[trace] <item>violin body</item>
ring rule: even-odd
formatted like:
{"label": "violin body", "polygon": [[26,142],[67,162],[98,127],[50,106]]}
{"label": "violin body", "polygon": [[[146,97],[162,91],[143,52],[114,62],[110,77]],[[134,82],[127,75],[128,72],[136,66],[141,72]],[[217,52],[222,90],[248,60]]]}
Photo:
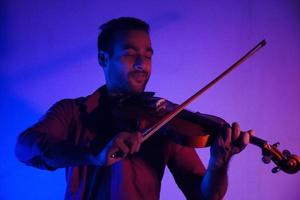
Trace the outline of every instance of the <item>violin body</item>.
{"label": "violin body", "polygon": [[[149,128],[155,126],[163,117],[170,115],[173,111],[177,109],[178,105],[164,99],[152,96],[154,93],[148,93],[147,92],[134,95],[126,96],[118,100],[114,107],[113,114],[116,122],[123,122],[117,126],[119,130],[133,132],[138,131],[143,132],[147,132]],[[202,113],[185,110],[182,110],[166,124],[160,128],[159,133],[168,136],[170,139],[179,144],[195,148],[199,148],[211,146],[218,136],[228,127],[228,123],[223,119],[219,117]],[[254,136],[250,136],[250,143],[254,144],[262,149],[263,161],[267,163],[272,160],[276,165],[271,172],[275,173],[281,170],[287,173],[292,174],[297,173],[300,169],[300,159],[298,155],[291,154],[286,150],[280,152],[277,148],[277,144],[271,145],[264,140]],[[264,160],[270,160],[267,162]]]}
{"label": "violin body", "polygon": [[[160,133],[168,136],[172,140],[177,143],[186,146],[197,148],[207,147],[210,146],[219,134],[219,132],[224,130],[223,127],[227,124],[226,121],[221,118],[211,115],[203,114],[198,112],[196,113],[186,110],[182,110],[179,114],[162,127]],[[134,95],[120,100],[121,104],[116,104],[113,116],[117,116],[118,121],[122,122],[121,128],[119,124],[119,130],[134,131],[141,131],[156,124],[161,118],[174,110],[178,105],[161,98],[139,94],[138,96]]]}

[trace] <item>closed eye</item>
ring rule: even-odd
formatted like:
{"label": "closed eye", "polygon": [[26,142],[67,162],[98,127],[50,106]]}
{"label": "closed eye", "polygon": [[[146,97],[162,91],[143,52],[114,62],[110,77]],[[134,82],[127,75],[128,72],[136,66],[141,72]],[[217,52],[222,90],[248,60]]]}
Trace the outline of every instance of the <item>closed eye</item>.
{"label": "closed eye", "polygon": [[152,60],[152,55],[150,56],[144,56],[146,59],[151,60]]}
{"label": "closed eye", "polygon": [[123,54],[123,55],[128,56],[135,56],[136,55],[136,51],[133,49],[131,48],[127,48],[129,49],[124,49]]}
{"label": "closed eye", "polygon": [[153,55],[153,51],[147,51],[144,56],[145,58],[151,60]]}

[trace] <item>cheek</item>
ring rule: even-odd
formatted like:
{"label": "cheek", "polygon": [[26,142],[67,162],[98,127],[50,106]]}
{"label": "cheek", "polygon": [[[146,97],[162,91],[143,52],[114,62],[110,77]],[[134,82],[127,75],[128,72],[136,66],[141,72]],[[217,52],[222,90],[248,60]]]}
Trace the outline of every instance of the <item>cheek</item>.
{"label": "cheek", "polygon": [[152,67],[152,61],[149,61],[148,66],[147,64],[149,71],[151,71]]}
{"label": "cheek", "polygon": [[123,80],[127,78],[127,75],[131,68],[131,67],[130,63],[126,62],[123,62],[125,61],[121,59],[117,62],[114,62],[112,66],[111,73],[111,75],[115,77],[115,78],[119,80]]}
{"label": "cheek", "polygon": [[144,67],[146,71],[150,74],[152,69],[152,62],[150,61],[145,61],[145,63]]}
{"label": "cheek", "polygon": [[127,57],[123,56],[125,57],[121,57],[119,64],[120,67],[127,70],[128,71],[132,70],[135,62],[134,58],[126,56]]}

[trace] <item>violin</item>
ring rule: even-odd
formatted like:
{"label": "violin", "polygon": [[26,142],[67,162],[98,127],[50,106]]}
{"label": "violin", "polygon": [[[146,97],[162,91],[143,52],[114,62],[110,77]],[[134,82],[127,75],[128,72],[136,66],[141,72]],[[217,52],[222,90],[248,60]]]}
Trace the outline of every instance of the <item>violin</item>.
{"label": "violin", "polygon": [[[177,105],[160,98],[144,93],[147,95],[140,94],[126,97],[122,99],[121,104],[117,106],[118,110],[118,116],[122,115],[129,119],[137,122],[136,127],[143,134],[143,142],[163,128],[166,131],[159,131],[167,134],[175,142],[189,147],[198,148],[207,147],[211,145],[228,124],[224,119],[211,115],[191,112],[185,109],[189,104],[215,84],[223,78],[234,69],[255,53],[266,44],[265,39],[259,43],[235,63],[197,92],[181,104]],[[300,157],[291,153],[287,150],[282,151],[278,150],[278,142],[272,145],[270,145],[267,141],[255,136],[250,136],[250,143],[261,148],[262,152],[262,161],[267,164],[272,161],[276,165],[272,170],[273,173],[283,171],[289,174],[296,174],[300,169]],[[112,158],[122,157],[124,155],[120,150],[111,155]]]}

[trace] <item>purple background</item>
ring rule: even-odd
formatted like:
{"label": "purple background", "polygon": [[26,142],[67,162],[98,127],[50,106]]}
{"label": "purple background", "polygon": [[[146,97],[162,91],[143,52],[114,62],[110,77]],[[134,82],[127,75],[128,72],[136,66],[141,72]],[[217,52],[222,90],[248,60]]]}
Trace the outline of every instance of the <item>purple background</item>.
{"label": "purple background", "polygon": [[[271,142],[281,141],[280,150],[287,148],[296,153],[300,153],[299,141],[300,117],[300,36],[300,3],[296,0],[209,1],[177,0],[85,1],[65,1],[1,0],[0,5],[0,61],[1,102],[0,179],[0,199],[63,199],[65,186],[64,169],[53,172],[38,170],[19,163],[14,156],[14,147],[17,135],[28,126],[37,121],[46,110],[55,102],[63,98],[73,98],[87,95],[104,83],[102,71],[97,62],[96,40],[98,32],[98,26],[111,18],[123,16],[133,16],[142,18],[152,25],[152,39],[155,52],[153,60],[153,73],[147,89],[156,91],[158,95],[179,103],[183,101],[235,61],[262,39],[266,39],[267,45],[254,56],[192,104],[189,109],[220,116],[230,122],[238,121],[244,130],[255,129],[257,135]],[[261,162],[260,149],[250,144],[247,149],[231,161],[229,173],[229,188],[225,199],[242,200],[265,199],[279,200],[284,199],[294,200],[299,199],[300,174],[290,175],[280,172],[274,175],[270,171],[273,165],[265,165]],[[183,199],[183,195],[177,187],[167,169],[161,189],[161,199]],[[209,149],[198,149],[199,154],[206,164],[208,160]]]}

